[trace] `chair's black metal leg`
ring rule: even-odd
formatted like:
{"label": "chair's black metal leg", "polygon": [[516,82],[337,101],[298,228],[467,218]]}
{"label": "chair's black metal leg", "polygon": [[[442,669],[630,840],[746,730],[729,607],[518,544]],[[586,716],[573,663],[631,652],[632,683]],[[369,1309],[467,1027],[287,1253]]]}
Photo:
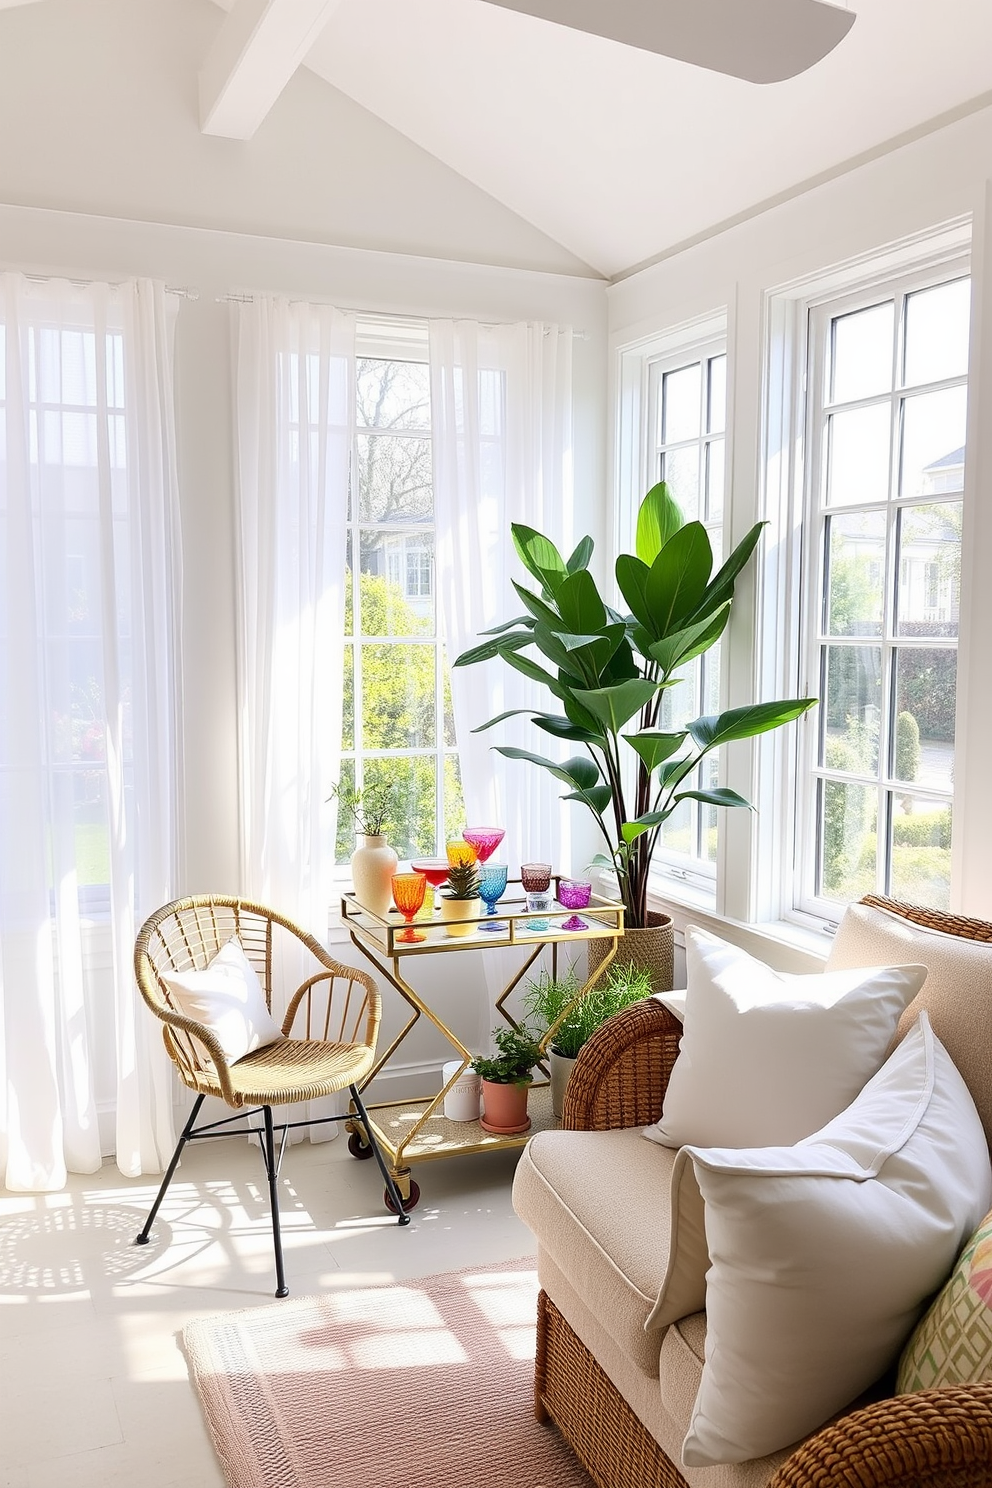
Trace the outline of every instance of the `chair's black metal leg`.
{"label": "chair's black metal leg", "polygon": [[205,1096],[201,1093],[197,1096],[190,1115],[185,1125],[165,1174],[156,1198],[149,1213],[144,1226],[136,1238],[135,1244],[144,1245],[148,1243],[151,1228],[178,1164],[184,1147],[193,1128]]}
{"label": "chair's black metal leg", "polygon": [[394,1205],[398,1218],[398,1223],[402,1226],[411,1223],[411,1216],[405,1212],[398,1188],[386,1165],[356,1085],[349,1086],[352,1098],[378,1165],[388,1193]]}
{"label": "chair's black metal leg", "polygon": [[281,1236],[278,1191],[279,1162],[276,1157],[274,1139],[274,1131],[271,1106],[267,1105],[263,1107],[264,1129],[264,1148],[263,1152],[269,1184],[272,1228],[275,1257],[277,1288],[275,1294],[277,1298],[287,1297],[289,1290],[285,1278],[284,1263]]}

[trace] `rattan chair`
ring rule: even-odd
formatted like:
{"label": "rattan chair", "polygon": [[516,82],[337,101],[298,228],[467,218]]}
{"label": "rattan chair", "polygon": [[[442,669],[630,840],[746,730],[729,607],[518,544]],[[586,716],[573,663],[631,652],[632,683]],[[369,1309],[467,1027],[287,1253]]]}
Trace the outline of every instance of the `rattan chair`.
{"label": "rattan chair", "polygon": [[[384,1180],[387,1204],[403,1226],[411,1221],[385,1163],[361,1099],[359,1086],[373,1067],[381,1010],[380,992],[369,974],[334,961],[315,938],[272,909],[243,899],[213,895],[182,899],[160,908],[144,923],[136,939],[134,958],[136,979],[145,1004],[162,1023],[165,1046],[184,1084],[197,1096],[137,1243],[145,1244],[187,1141],[245,1133],[258,1135],[269,1185],[278,1297],[287,1296],[279,1217],[278,1177],[289,1130],[347,1118],[347,1114],[274,1124],[272,1107],[314,1100],[347,1089]],[[231,938],[237,937],[259,977],[271,1010],[274,971],[285,949],[306,964],[308,972],[289,1000],[282,1026],[283,1038],[228,1064],[213,1032],[175,1009],[164,979],[170,973],[202,970]],[[219,1098],[239,1114],[195,1127],[201,1107],[207,1095]]]}

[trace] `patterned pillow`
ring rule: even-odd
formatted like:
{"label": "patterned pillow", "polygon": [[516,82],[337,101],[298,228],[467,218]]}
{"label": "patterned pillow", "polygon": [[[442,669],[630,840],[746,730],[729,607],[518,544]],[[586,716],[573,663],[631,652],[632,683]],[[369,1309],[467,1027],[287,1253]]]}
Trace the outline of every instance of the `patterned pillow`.
{"label": "patterned pillow", "polygon": [[992,1216],[990,1212],[965,1246],[948,1281],[913,1333],[901,1356],[897,1380],[897,1393],[906,1393],[941,1386],[971,1383],[992,1377]]}

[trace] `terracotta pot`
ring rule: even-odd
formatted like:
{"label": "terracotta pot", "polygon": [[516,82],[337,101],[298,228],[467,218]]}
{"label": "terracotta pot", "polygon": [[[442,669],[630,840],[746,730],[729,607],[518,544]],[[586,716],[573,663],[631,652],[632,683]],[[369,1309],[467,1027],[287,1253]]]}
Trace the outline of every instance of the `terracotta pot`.
{"label": "terracotta pot", "polygon": [[382,917],[387,916],[393,903],[391,880],[398,866],[398,857],[383,835],[362,836],[361,844],[351,856],[352,881],[357,901],[361,906]]}
{"label": "terracotta pot", "polygon": [[513,1083],[495,1083],[482,1079],[482,1092],[484,1112],[480,1122],[484,1129],[496,1134],[508,1135],[521,1133],[529,1129],[531,1122],[526,1113],[529,1082],[521,1085]]}
{"label": "terracotta pot", "polygon": [[575,1064],[575,1057],[561,1054],[552,1046],[549,1051],[549,1063],[553,1113],[556,1118],[561,1119],[566,1087]]}
{"label": "terracotta pot", "polygon": [[[618,945],[616,956],[610,965],[629,964],[648,971],[651,978],[651,988],[654,993],[672,991],[674,971],[674,926],[670,916],[654,911],[648,911],[649,926],[645,928],[626,929]],[[593,974],[607,955],[612,943],[607,939],[589,941],[589,973]]]}
{"label": "terracotta pot", "polygon": [[[478,897],[471,899],[451,899],[441,894],[440,901],[440,919],[447,922],[446,931],[450,937],[463,937],[475,932],[482,902]],[[466,923],[449,923],[458,920],[466,921]]]}

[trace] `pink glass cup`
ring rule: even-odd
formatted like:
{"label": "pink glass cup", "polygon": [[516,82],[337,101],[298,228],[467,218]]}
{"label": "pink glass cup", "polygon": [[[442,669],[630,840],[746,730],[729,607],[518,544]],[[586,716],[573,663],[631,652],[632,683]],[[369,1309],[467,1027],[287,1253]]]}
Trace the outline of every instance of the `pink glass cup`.
{"label": "pink glass cup", "polygon": [[505,829],[494,827],[486,827],[472,828],[468,827],[463,830],[462,837],[474,846],[479,862],[484,864],[503,840],[505,833]]}

